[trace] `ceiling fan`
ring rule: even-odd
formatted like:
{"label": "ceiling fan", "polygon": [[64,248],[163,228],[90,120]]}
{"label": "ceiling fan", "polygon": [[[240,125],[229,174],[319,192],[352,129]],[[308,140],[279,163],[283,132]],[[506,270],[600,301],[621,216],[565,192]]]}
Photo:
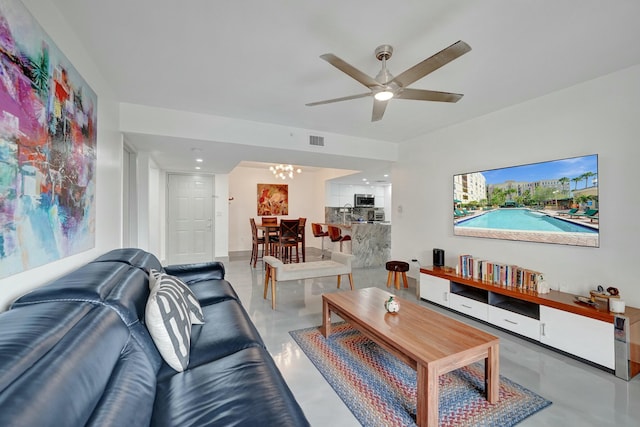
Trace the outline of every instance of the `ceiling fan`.
{"label": "ceiling fan", "polygon": [[375,57],[382,62],[382,69],[374,79],[333,54],[329,53],[319,56],[321,58],[370,89],[370,92],[305,104],[309,106],[313,106],[355,99],[370,96],[374,96],[374,102],[372,116],[372,121],[378,121],[382,119],[387,105],[390,99],[394,98],[427,101],[456,102],[462,98],[463,94],[408,88],[409,85],[422,78],[471,50],[470,46],[463,41],[459,41],[394,77],[386,68],[386,61],[392,56],[393,48],[389,45],[381,45],[375,49]]}

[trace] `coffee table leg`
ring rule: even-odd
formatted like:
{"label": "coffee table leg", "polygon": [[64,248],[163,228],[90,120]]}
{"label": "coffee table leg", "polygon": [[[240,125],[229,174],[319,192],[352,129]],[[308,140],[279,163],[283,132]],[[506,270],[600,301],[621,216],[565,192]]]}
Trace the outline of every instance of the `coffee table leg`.
{"label": "coffee table leg", "polygon": [[331,314],[329,304],[327,300],[323,297],[323,314],[322,319],[323,317],[321,332],[326,339],[331,333]]}
{"label": "coffee table leg", "polygon": [[488,350],[488,356],[485,360],[485,376],[486,398],[490,403],[497,403],[499,399],[500,378],[499,377],[499,347],[497,343],[496,345],[490,346]]}
{"label": "coffee table leg", "polygon": [[439,393],[438,386],[439,376],[435,369],[428,365],[418,364],[417,369],[417,407],[416,422],[418,426],[425,427],[437,427],[439,423],[438,406]]}

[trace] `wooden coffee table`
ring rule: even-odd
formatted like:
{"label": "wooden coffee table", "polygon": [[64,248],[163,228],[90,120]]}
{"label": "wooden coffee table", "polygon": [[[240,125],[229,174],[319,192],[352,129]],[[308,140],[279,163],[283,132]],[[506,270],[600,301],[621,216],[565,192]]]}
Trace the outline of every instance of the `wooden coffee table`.
{"label": "wooden coffee table", "polygon": [[383,304],[392,294],[377,288],[367,288],[350,292],[323,294],[323,315],[322,334],[327,338],[331,332],[331,313],[334,313],[349,323],[373,341],[389,351],[417,371],[417,417],[416,421],[419,426],[437,426],[439,421],[438,412],[438,387],[440,375],[480,360],[485,360],[485,387],[487,399],[490,403],[496,403],[499,398],[499,338],[404,299],[395,297],[400,304],[400,311],[396,313],[387,313]]}

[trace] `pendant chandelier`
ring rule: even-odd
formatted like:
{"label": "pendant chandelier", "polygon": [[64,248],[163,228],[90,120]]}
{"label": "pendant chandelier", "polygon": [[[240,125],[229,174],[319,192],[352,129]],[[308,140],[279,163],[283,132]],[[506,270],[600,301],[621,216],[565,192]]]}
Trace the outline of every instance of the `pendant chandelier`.
{"label": "pendant chandelier", "polygon": [[287,165],[281,164],[273,166],[270,166],[269,170],[272,172],[275,177],[281,179],[285,180],[287,178],[293,179],[295,173],[299,174],[303,171],[299,168],[296,168],[290,164]]}

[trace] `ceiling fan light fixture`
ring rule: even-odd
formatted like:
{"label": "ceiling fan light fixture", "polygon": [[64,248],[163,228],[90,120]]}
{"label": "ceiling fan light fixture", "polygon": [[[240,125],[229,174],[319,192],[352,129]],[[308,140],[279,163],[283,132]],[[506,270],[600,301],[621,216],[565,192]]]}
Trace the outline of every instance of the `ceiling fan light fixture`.
{"label": "ceiling fan light fixture", "polygon": [[375,99],[379,101],[387,101],[392,98],[393,98],[394,95],[392,91],[388,90],[383,90],[385,91],[378,92],[374,95]]}

